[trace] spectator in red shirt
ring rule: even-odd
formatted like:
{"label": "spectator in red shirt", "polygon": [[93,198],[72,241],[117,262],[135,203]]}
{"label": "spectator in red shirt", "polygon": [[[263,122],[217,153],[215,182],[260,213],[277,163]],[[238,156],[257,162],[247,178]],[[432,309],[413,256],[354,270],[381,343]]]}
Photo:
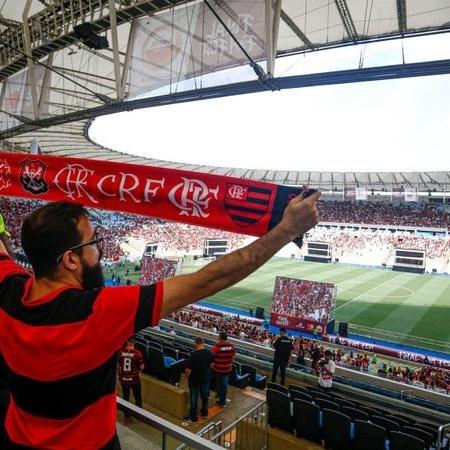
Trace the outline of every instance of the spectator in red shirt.
{"label": "spectator in red shirt", "polygon": [[218,401],[215,403],[224,408],[225,408],[229,377],[232,370],[232,364],[236,351],[234,345],[227,341],[228,337],[226,332],[222,331],[219,335],[219,340],[211,349],[213,354],[214,360],[212,367],[216,377]]}
{"label": "spectator in red shirt", "polygon": [[308,197],[298,196],[288,204],[280,223],[264,236],[246,247],[224,256],[192,274],[182,275],[148,286],[103,287],[101,260],[104,239],[94,227],[85,208],[77,204],[67,202],[49,203],[25,217],[21,236],[22,246],[33,268],[34,277],[11,260],[3,243],[4,233],[0,233],[0,350],[11,378],[11,399],[6,416],[3,448],[32,447],[52,450],[72,448],[97,449],[120,449],[116,433],[116,404],[115,389],[117,348],[130,336],[150,325],[156,325],[159,319],[188,304],[211,295],[240,281],[258,268],[289,242],[319,223],[315,204],[321,194],[315,193]]}
{"label": "spectator in red shirt", "polygon": [[[122,388],[123,398],[127,401],[129,401],[130,395],[130,391],[132,391],[137,406],[142,408],[142,396],[140,376],[140,372],[145,366],[143,355],[140,351],[134,348],[134,338],[130,337],[127,341],[126,346],[119,353],[118,358],[119,378]],[[126,411],[125,416],[125,424],[129,424],[131,420],[130,416]]]}

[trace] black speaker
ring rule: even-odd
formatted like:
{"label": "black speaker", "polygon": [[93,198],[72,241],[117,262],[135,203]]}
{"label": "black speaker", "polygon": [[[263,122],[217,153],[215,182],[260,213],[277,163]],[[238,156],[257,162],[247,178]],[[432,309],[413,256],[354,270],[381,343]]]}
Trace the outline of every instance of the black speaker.
{"label": "black speaker", "polygon": [[329,334],[333,334],[335,331],[335,319],[331,319],[327,324],[326,329],[326,333]]}
{"label": "black speaker", "polygon": [[255,317],[259,319],[264,319],[264,308],[257,306],[255,312]]}
{"label": "black speaker", "polygon": [[339,336],[347,338],[348,334],[348,323],[346,322],[339,322],[339,326],[338,331]]}
{"label": "black speaker", "polygon": [[109,46],[106,36],[100,36],[96,33],[95,28],[91,23],[84,23],[74,27],[74,32],[75,36],[83,42],[86,46],[90,48],[99,50],[108,48]]}

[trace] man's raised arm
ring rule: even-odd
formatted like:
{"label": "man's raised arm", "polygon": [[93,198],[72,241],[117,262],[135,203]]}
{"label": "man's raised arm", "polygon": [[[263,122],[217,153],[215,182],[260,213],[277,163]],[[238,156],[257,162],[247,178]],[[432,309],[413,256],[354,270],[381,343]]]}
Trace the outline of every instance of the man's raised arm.
{"label": "man's raised arm", "polygon": [[301,195],[293,199],[286,208],[282,219],[279,224],[266,234],[251,244],[222,257],[194,273],[185,275],[180,275],[164,281],[164,298],[161,313],[162,318],[177,309],[200,299],[205,298],[237,283],[259,268],[283,247],[298,236],[306,232],[318,223],[318,215],[316,207],[316,203],[320,196],[320,192],[315,192],[306,199]]}

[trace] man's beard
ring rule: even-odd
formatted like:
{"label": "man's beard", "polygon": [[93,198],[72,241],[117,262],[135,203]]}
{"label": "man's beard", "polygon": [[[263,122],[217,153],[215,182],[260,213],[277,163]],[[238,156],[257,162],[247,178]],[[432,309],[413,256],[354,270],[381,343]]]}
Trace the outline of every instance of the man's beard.
{"label": "man's beard", "polygon": [[104,278],[102,268],[100,262],[93,266],[88,265],[85,261],[82,261],[83,272],[82,275],[82,286],[84,290],[90,290],[104,287]]}

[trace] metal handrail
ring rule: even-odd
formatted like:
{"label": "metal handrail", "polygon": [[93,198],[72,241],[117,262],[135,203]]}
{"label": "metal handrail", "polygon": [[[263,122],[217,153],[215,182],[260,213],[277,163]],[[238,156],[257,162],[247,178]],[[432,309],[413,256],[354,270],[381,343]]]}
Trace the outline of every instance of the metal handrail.
{"label": "metal handrail", "polygon": [[437,445],[436,450],[440,450],[442,449],[443,431],[448,428],[450,428],[450,423],[448,423],[441,425],[438,430]]}
{"label": "metal handrail", "polygon": [[[208,424],[199,431],[196,435],[202,437],[204,437],[212,433],[213,437],[216,433],[215,430],[218,429],[222,430],[221,429],[222,425],[222,421],[217,421],[219,422],[212,422]],[[183,443],[178,447],[174,450],[183,450],[189,448],[189,445]]]}
{"label": "metal handrail", "polygon": [[223,447],[209,441],[170,422],[160,417],[134,405],[126,401],[119,397],[117,397],[117,403],[118,409],[125,411],[142,422],[162,432],[162,443],[161,448],[165,450],[166,446],[166,437],[168,435],[182,442],[187,445],[199,450],[223,450]]}
{"label": "metal handrail", "polygon": [[[211,442],[217,440],[220,436],[225,435],[229,432],[230,432],[236,428],[238,424],[254,413],[259,409],[264,406],[266,402],[264,401],[259,403],[253,408],[244,415],[230,424],[215,435],[211,438]],[[265,438],[266,446],[267,448],[267,422],[266,424],[266,434]]]}

